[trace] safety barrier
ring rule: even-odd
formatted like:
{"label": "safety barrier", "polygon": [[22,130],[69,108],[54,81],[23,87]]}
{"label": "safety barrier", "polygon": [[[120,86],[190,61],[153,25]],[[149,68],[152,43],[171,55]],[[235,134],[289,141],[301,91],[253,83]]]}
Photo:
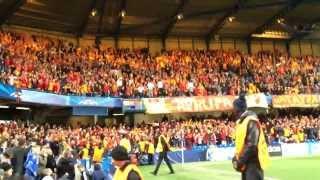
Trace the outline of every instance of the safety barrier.
{"label": "safety barrier", "polygon": [[[305,156],[311,156],[320,155],[320,142],[314,141],[308,141],[304,143],[277,143],[271,144],[268,148],[268,149],[270,156],[294,157]],[[233,147],[224,147],[210,146],[207,151],[207,158],[205,158],[209,161],[218,161],[231,160],[234,155],[235,148]]]}

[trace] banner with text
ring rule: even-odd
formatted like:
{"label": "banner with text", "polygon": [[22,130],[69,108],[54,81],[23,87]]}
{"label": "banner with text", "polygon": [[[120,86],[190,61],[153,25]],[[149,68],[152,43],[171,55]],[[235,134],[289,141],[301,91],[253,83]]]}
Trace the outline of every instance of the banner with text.
{"label": "banner with text", "polygon": [[143,104],[143,101],[140,99],[124,99],[123,102],[123,112],[133,112],[131,113],[138,112],[145,112],[145,108]]}
{"label": "banner with text", "polygon": [[268,147],[268,151],[270,156],[282,156],[282,149],[281,144],[272,144],[274,145],[269,145]]}
{"label": "banner with text", "polygon": [[68,106],[95,107],[99,107],[118,108],[122,108],[123,103],[121,98],[99,97],[74,96],[61,95],[57,94],[41,92],[37,91],[25,90],[21,90],[20,97],[21,101],[24,102],[43,104],[62,106]]}
{"label": "banner with text", "polygon": [[11,100],[15,100],[19,97],[20,101],[26,103],[32,103],[52,105],[61,106],[66,106],[97,107],[118,108],[122,108],[123,104],[122,98],[99,97],[74,96],[63,95],[43,92],[28,89],[24,89],[18,90],[14,87],[6,84],[0,83],[0,98],[5,99]]}
{"label": "banner with text", "polygon": [[320,96],[318,95],[314,95],[303,94],[299,95],[281,95],[273,96],[272,103],[274,108],[280,108],[299,107],[305,108],[312,107],[318,107],[320,104]]}
{"label": "banner with text", "polygon": [[233,106],[233,101],[235,100],[236,96],[209,96],[205,97],[187,97],[165,98],[147,98],[143,99],[143,102],[146,109],[146,113],[151,114],[161,114],[171,113],[194,112],[199,112],[222,111],[227,111],[232,110]]}
{"label": "banner with text", "polygon": [[15,100],[16,98],[16,89],[12,86],[7,85],[0,83],[0,98],[2,98],[10,100]]}

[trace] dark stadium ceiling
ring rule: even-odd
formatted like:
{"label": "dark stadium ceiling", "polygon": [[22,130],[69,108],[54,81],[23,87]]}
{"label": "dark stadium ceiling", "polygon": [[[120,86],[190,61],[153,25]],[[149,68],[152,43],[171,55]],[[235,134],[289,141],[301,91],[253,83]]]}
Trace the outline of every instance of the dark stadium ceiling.
{"label": "dark stadium ceiling", "polygon": [[[247,38],[254,34],[261,33],[265,31],[285,31],[291,34],[291,38],[302,38],[313,34],[319,32],[320,23],[320,0],[0,0],[0,25],[4,24],[24,26],[67,33],[71,33],[80,36],[89,34],[101,37],[105,37],[110,36],[114,37],[123,36],[158,36],[164,38],[171,36],[181,36],[209,38],[218,35],[222,37],[236,37]],[[96,13],[94,17],[91,14],[94,9]],[[278,19],[283,19],[281,23],[277,23]],[[124,17],[120,16],[124,9]],[[177,18],[180,13],[181,21]],[[228,21],[231,16],[232,22]]]}

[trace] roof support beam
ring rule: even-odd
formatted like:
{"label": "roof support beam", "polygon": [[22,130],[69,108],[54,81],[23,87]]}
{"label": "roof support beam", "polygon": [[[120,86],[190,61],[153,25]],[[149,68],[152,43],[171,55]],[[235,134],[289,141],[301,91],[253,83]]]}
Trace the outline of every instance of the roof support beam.
{"label": "roof support beam", "polygon": [[210,39],[212,35],[216,34],[223,26],[226,22],[228,18],[229,17],[233,15],[238,8],[235,8],[231,10],[226,13],[220,18],[218,19],[216,23],[212,25],[208,31],[208,32],[205,36],[206,39]]}
{"label": "roof support beam", "polygon": [[118,16],[117,21],[115,25],[114,35],[117,39],[120,33],[121,26],[123,18],[121,14],[121,11],[124,10],[125,10],[127,1],[125,0],[121,0],[120,8],[118,12]]}
{"label": "roof support beam", "polygon": [[284,8],[283,8],[270,18],[266,21],[260,26],[259,26],[254,30],[247,35],[247,38],[251,38],[252,35],[256,33],[261,33],[269,27],[273,25],[276,21],[277,19],[283,17],[292,10],[296,8],[299,4],[303,2],[305,0],[291,0],[293,1],[288,1]]}
{"label": "roof support beam", "polygon": [[99,11],[101,12],[99,18],[98,26],[97,31],[96,38],[95,42],[96,40],[96,44],[100,44],[100,38],[99,34],[101,34],[102,26],[103,19],[104,15],[105,8],[107,0],[103,0],[102,6],[101,7]]}
{"label": "roof support beam", "polygon": [[290,57],[291,56],[290,47],[290,42],[288,40],[285,44],[287,53],[289,56]]}
{"label": "roof support beam", "polygon": [[6,22],[6,20],[10,18],[16,11],[20,9],[20,7],[24,5],[26,2],[26,0],[19,0],[17,1],[10,6],[7,10],[8,11],[6,11],[2,13],[0,13],[0,25],[1,25]]}
{"label": "roof support beam", "polygon": [[86,27],[88,23],[89,19],[91,15],[92,10],[95,8],[97,1],[98,0],[92,0],[89,8],[85,10],[87,11],[85,12],[83,18],[82,16],[82,21],[80,25],[79,26],[76,31],[77,35],[77,37],[82,37],[84,33]]}
{"label": "roof support beam", "polygon": [[[221,13],[232,10],[234,8],[232,5],[231,7],[227,7],[219,9],[214,9],[210,10],[202,11],[186,14],[183,15],[183,19],[188,19],[203,16],[220,14]],[[278,6],[283,5],[284,5],[288,2],[281,1],[279,2],[274,2],[262,3],[251,5],[245,5],[240,9],[244,10],[248,10],[261,8]],[[151,22],[146,23],[133,26],[124,29],[122,30],[129,31],[133,29],[136,29],[145,27],[157,24],[164,22],[170,21],[173,18],[169,17],[163,17],[165,18],[160,18],[155,20]]]}
{"label": "roof support beam", "polygon": [[248,54],[251,54],[252,53],[251,44],[251,39],[246,39],[246,44],[248,52]]}
{"label": "roof support beam", "polygon": [[161,35],[162,39],[166,39],[168,35],[176,23],[178,19],[177,20],[177,15],[182,12],[184,8],[187,3],[188,0],[180,0],[180,3],[179,3],[177,8],[175,12],[171,15],[169,22],[165,27],[163,30],[162,34]]}
{"label": "roof support beam", "polygon": [[210,44],[210,40],[212,35],[216,34],[221,29],[228,19],[230,17],[238,12],[239,10],[244,4],[246,0],[238,0],[236,4],[231,9],[227,10],[227,11],[216,23],[211,26],[208,32],[205,36],[206,43],[209,44]]}

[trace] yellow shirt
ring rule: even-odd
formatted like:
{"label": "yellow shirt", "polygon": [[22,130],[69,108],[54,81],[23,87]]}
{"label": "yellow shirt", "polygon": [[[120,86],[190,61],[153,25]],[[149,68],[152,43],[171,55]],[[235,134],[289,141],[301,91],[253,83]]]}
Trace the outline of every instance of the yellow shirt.
{"label": "yellow shirt", "polygon": [[289,129],[288,128],[284,128],[284,137],[289,137],[290,133]]}
{"label": "yellow shirt", "polygon": [[84,148],[82,151],[82,159],[89,159],[89,149],[88,148]]}
{"label": "yellow shirt", "polygon": [[304,142],[304,133],[302,132],[298,132],[298,136],[299,142]]}
{"label": "yellow shirt", "polygon": [[292,137],[296,143],[297,143],[301,142],[299,141],[299,137],[298,134],[293,134]]}
{"label": "yellow shirt", "polygon": [[121,139],[119,144],[124,147],[125,147],[128,152],[132,151],[131,150],[131,144],[129,140],[125,138],[124,138],[122,139]]}
{"label": "yellow shirt", "polygon": [[146,141],[140,141],[139,143],[140,151],[143,152],[144,152],[146,143]]}
{"label": "yellow shirt", "polygon": [[49,85],[48,90],[51,91],[53,90],[54,82],[50,81]]}
{"label": "yellow shirt", "polygon": [[84,94],[88,93],[88,88],[87,84],[83,84],[80,89],[80,91],[83,95]]}
{"label": "yellow shirt", "polygon": [[96,148],[98,147],[94,148],[93,158],[93,162],[94,161],[98,163],[100,163],[102,160],[103,155],[104,151],[103,148]]}
{"label": "yellow shirt", "polygon": [[252,94],[257,93],[257,89],[255,85],[251,83],[250,83],[248,87],[248,94]]}

